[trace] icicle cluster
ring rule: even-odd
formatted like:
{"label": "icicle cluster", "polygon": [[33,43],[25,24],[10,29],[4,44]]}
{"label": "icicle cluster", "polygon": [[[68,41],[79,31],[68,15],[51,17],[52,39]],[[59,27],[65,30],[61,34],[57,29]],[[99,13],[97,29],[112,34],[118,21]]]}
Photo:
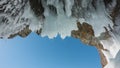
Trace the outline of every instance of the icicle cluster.
{"label": "icicle cluster", "polygon": [[95,37],[99,37],[101,34],[102,33],[108,31],[111,36],[111,37],[106,40],[100,40],[104,48],[108,50],[106,51],[102,51],[106,57],[107,61],[108,61],[108,65],[105,66],[105,68],[120,68],[118,67],[117,67],[119,58],[120,42],[119,36],[120,34],[119,29],[120,31],[120,11],[119,13],[120,1],[118,0],[0,0],[0,38],[7,38],[11,36],[18,35],[22,34],[18,32],[20,32],[26,28],[28,27],[29,33],[31,29],[31,31],[36,32],[43,37],[46,36],[50,37],[48,38],[53,38],[57,36],[58,34],[62,37],[60,38],[64,38],[67,36],[71,36],[71,31],[73,30],[77,30],[77,26],[76,24],[78,20],[81,23],[85,22],[92,26],[92,29],[93,27]]}

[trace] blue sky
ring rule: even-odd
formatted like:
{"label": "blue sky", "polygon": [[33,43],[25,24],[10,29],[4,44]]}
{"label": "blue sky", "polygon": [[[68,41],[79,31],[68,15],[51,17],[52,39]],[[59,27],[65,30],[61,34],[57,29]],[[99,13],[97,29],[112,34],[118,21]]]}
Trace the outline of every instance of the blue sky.
{"label": "blue sky", "polygon": [[85,45],[82,43],[81,43],[79,39],[71,38],[73,37],[68,37],[65,39],[64,40],[59,37],[59,36],[54,39],[49,39],[46,37],[43,38],[39,36],[34,33],[32,33],[26,38],[22,38],[18,36],[16,38],[8,40],[7,39],[1,40],[0,41],[0,68],[101,68],[100,59],[99,55],[96,48],[95,48],[91,46]]}

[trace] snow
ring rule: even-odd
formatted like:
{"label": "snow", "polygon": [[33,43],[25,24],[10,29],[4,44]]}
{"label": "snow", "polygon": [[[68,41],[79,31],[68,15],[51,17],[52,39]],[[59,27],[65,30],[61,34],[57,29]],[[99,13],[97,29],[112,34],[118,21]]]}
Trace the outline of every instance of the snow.
{"label": "snow", "polygon": [[[76,25],[76,21],[78,20],[82,23],[85,22],[89,23],[93,27],[95,34],[95,36],[99,36],[100,34],[101,33],[105,31],[104,26],[108,27],[108,24],[110,24],[110,26],[113,26],[112,21],[111,21],[109,16],[102,1],[98,1],[96,2],[97,6],[96,4],[97,9],[95,11],[92,5],[91,4],[92,1],[90,0],[81,0],[82,5],[78,7],[81,8],[81,14],[86,14],[83,16],[80,17],[82,18],[78,18],[72,17],[72,9],[74,4],[74,0],[64,0],[65,4],[60,0],[45,0],[47,1],[42,0],[42,4],[45,10],[44,13],[45,19],[41,18],[43,17],[38,17],[38,19],[30,8],[29,2],[28,5],[26,4],[25,10],[20,12],[22,13],[15,18],[17,19],[10,19],[8,18],[12,18],[11,17],[7,17],[12,23],[13,20],[15,25],[16,22],[19,22],[19,19],[24,18],[28,20],[26,24],[27,25],[29,25],[29,28],[34,32],[40,29],[41,28],[42,28],[42,32],[41,35],[44,36],[48,36],[50,38],[56,37],[57,34],[60,34],[62,38],[65,38],[66,36],[70,36],[72,30],[76,30],[77,29]],[[22,0],[15,0],[14,2],[13,0],[13,5],[17,6],[16,7],[16,9],[20,10],[20,7],[22,7],[21,2],[23,3]],[[49,7],[49,5],[51,5],[55,7],[57,12],[57,13],[55,16],[52,12],[51,14],[51,11]],[[7,7],[6,8],[5,12],[10,9],[12,10],[12,8],[10,7],[12,7],[11,3],[8,3]],[[14,9],[11,14],[16,13],[17,10]],[[22,27],[20,30],[19,28],[19,31],[23,29]],[[2,2],[4,1],[0,2],[0,3],[4,3]],[[23,25],[25,27],[22,23],[21,26]],[[86,9],[89,8],[88,10]],[[8,34],[9,35],[12,33]],[[16,33],[15,31],[14,33]],[[109,28],[108,29],[109,31]]]}
{"label": "snow", "polygon": [[[108,26],[109,25],[114,29],[113,32],[110,32],[111,37],[106,40],[100,40],[101,44],[103,44],[103,47],[109,51],[106,51],[102,50],[102,51],[106,58],[108,62],[108,64],[103,68],[119,68],[120,66],[120,58],[119,60],[120,54],[120,18],[120,14],[117,16],[115,22],[118,26],[114,26],[113,28],[113,23],[109,14],[116,4],[116,0],[112,0],[114,1],[112,3],[108,5],[108,8],[105,8],[105,6],[103,0],[96,0],[95,4],[96,9],[94,8],[92,4],[92,0],[80,0],[80,5],[73,4],[75,3],[75,0],[42,0],[42,6],[44,7],[44,11],[43,15],[45,16],[44,20],[42,16],[37,17],[31,9],[28,0],[10,0],[10,2],[6,5],[2,7],[0,7],[0,11],[1,10],[5,9],[4,13],[0,12],[0,37],[8,38],[11,34],[13,34],[17,33],[23,29],[28,25],[29,25],[29,29],[30,29],[34,32],[35,32],[40,29],[42,29],[42,31],[41,36],[43,37],[47,36],[52,39],[58,35],[59,34],[63,39],[68,36],[71,36],[71,32],[72,30],[76,30],[78,29],[76,24],[78,20],[81,23],[85,22],[91,25],[92,26],[96,37],[100,36],[101,32],[105,32],[104,26],[105,27],[109,30],[110,30]],[[9,0],[0,0],[0,5],[5,3]],[[56,13],[51,11],[55,11],[53,10],[51,10],[49,6],[51,6],[52,5],[56,11]],[[73,16],[73,13],[76,12],[76,15],[80,15],[80,18],[79,16],[77,17]],[[1,21],[5,18],[6,19],[5,22],[3,22]],[[73,7],[76,5],[78,7]],[[62,2],[64,1],[64,3]],[[10,11],[12,12],[9,12]]]}
{"label": "snow", "polygon": [[113,61],[115,68],[119,68],[120,66],[120,51],[119,51],[115,59],[113,59]]}
{"label": "snow", "polygon": [[[110,38],[111,41],[108,40],[110,39],[106,40],[102,40],[102,44],[105,46],[103,47],[107,49],[110,51],[106,53],[106,51],[103,51],[103,52],[106,57],[108,61],[108,64],[103,68],[120,68],[120,21],[119,17],[120,19],[120,14],[119,14],[116,16],[115,23],[117,26],[112,27],[115,28],[112,30],[114,31],[109,34],[113,37]],[[116,4],[115,0],[114,0],[112,4],[110,5],[109,6],[110,10],[112,10],[112,9],[115,5]],[[110,54],[112,55],[107,55]],[[104,41],[106,42],[103,42]],[[110,57],[111,56],[113,57]]]}
{"label": "snow", "polygon": [[[37,18],[31,10],[30,7],[29,2],[28,4],[27,0],[25,0],[23,3],[22,0],[14,0],[13,2],[13,0],[9,2],[6,6],[4,13],[0,13],[0,20],[1,18],[0,23],[1,21],[0,26],[0,37],[7,38],[12,34],[18,33],[18,32],[22,30],[28,25],[29,25],[29,28],[34,32],[38,30],[43,26],[40,26],[44,23],[41,21],[43,19],[39,20],[39,18]],[[3,23],[2,20],[4,17],[6,20],[7,21]],[[11,15],[16,14],[18,15],[13,16]],[[12,13],[7,13],[10,11]],[[21,7],[26,6],[23,8]],[[2,2],[3,4],[3,1]],[[5,4],[5,1],[4,2]]]}
{"label": "snow", "polygon": [[[76,30],[77,28],[76,21],[77,19],[70,17],[68,16],[71,15],[71,12],[66,13],[69,14],[67,17],[63,9],[63,3],[59,3],[58,0],[54,0],[56,1],[52,0],[52,3],[51,0],[47,0],[47,4],[45,5],[44,3],[44,6],[45,10],[44,15],[46,19],[45,18],[44,25],[43,26],[41,35],[42,37],[47,36],[50,38],[54,38],[55,37],[59,34],[62,36],[60,37],[64,39],[66,36],[71,36],[71,32],[72,30]],[[52,6],[56,7],[57,11],[57,16],[52,15],[49,11],[50,11],[47,6],[48,5],[54,5]],[[67,8],[68,6],[69,5],[72,3],[70,3],[68,4],[67,3]],[[67,9],[71,10],[70,9],[70,8]]]}
{"label": "snow", "polygon": [[[88,4],[88,5],[91,10],[90,9],[87,13],[87,16],[85,18],[86,22],[92,25],[92,26],[94,30],[96,38],[98,35],[99,37],[101,33],[104,32],[105,32],[104,26],[105,27],[109,30],[108,25],[109,23],[111,27],[112,25],[113,27],[113,24],[108,13],[105,8],[104,3],[102,1],[98,0],[96,3],[96,8],[98,9],[94,10],[93,7],[87,3],[85,4]],[[99,29],[99,30],[98,31],[98,29]]]}
{"label": "snow", "polygon": [[[65,9],[66,11],[63,10],[63,5],[64,7],[63,3],[58,0],[47,0],[47,3],[44,2],[44,6],[45,10],[44,15],[46,19],[45,19],[44,23],[44,27],[42,31],[42,36],[48,36],[50,38],[57,37],[55,36],[59,33],[60,35],[65,37],[66,36],[70,36],[70,34],[71,30],[75,30],[76,28],[75,23],[76,25],[76,20],[79,20],[81,23],[86,22],[90,24],[90,26],[91,24],[95,32],[95,36],[97,37],[98,36],[103,32],[105,32],[104,26],[105,27],[109,30],[108,25],[113,26],[112,22],[110,18],[110,17],[105,9],[104,3],[100,1],[97,1],[97,10],[93,10],[95,9],[91,6],[93,5],[88,4],[92,1],[90,0],[82,0],[82,6],[79,8],[84,8],[86,9],[87,7],[91,8],[91,9],[87,11],[81,10],[83,11],[82,14],[86,13],[86,17],[80,18],[75,18],[71,17],[71,12],[72,12],[71,10],[74,2],[75,1],[71,0],[68,2],[68,0],[65,0]],[[57,16],[56,17],[50,13],[50,11],[48,5],[52,5],[56,8],[57,12]],[[59,26],[61,23],[61,25],[64,24],[63,26]],[[70,23],[68,24],[66,24],[68,21]],[[48,23],[52,23],[52,25],[51,25]],[[69,27],[70,28],[65,28],[68,27],[68,26],[69,25]]]}
{"label": "snow", "polygon": [[[101,40],[101,44],[102,43],[104,48],[108,50],[109,51],[103,51],[105,50],[102,51],[106,57],[108,62],[108,64],[103,68],[119,68],[118,65],[116,67],[115,63],[116,65],[116,61],[119,61],[117,59],[120,49],[120,44],[119,39],[120,41],[120,36],[114,33],[110,33],[112,37],[106,40]],[[118,64],[118,63],[117,62],[117,64]]]}
{"label": "snow", "polygon": [[[71,32],[73,29],[77,30],[77,27],[75,21],[76,23],[76,20],[71,18],[69,18],[63,15],[59,15],[61,16],[53,17],[50,16],[46,17],[46,19],[44,25],[43,29],[42,27],[42,32],[41,36],[44,36],[42,37],[47,36],[50,38],[53,38],[57,36],[57,34],[60,34],[63,39],[67,36],[71,36]],[[51,25],[52,22],[53,25]],[[69,26],[68,24],[69,22]],[[64,24],[64,25],[63,26],[63,24]]]}
{"label": "snow", "polygon": [[83,8],[87,8],[88,4],[92,1],[90,0],[81,0],[82,2],[82,6]]}
{"label": "snow", "polygon": [[22,14],[22,18],[29,19],[28,24],[29,22],[29,29],[30,29],[34,32],[40,29],[41,27],[42,29],[42,24],[43,24],[42,20],[38,20],[40,19],[38,18],[34,15],[33,11],[31,11],[30,7],[29,3],[26,8],[24,8],[28,10],[25,10],[23,16]]}
{"label": "snow", "polygon": [[[0,37],[2,37],[6,38],[10,36],[12,34],[14,34],[18,32],[27,26],[24,26],[28,24],[29,23],[23,22],[21,24],[21,19],[22,11],[19,11],[23,9],[22,8],[25,4],[25,2],[20,4],[20,3],[16,5],[15,6],[13,2],[12,1],[14,0],[12,0],[6,4],[4,4],[6,5],[2,7],[6,10],[2,13],[0,13],[0,19],[1,17],[0,24]],[[0,3],[3,4],[7,2],[7,0],[3,0],[5,1],[1,1]],[[5,22],[2,20],[5,19]],[[13,15],[16,17],[11,16]],[[17,2],[19,1],[17,0],[16,0]]]}
{"label": "snow", "polygon": [[65,7],[67,16],[70,17],[72,13],[71,11],[72,7],[74,4],[74,0],[65,0]]}
{"label": "snow", "polygon": [[120,51],[119,51],[116,56],[115,58],[110,59],[110,62],[103,68],[120,68]]}
{"label": "snow", "polygon": [[0,3],[1,4],[5,3],[6,2],[8,1],[6,0],[1,0]]}

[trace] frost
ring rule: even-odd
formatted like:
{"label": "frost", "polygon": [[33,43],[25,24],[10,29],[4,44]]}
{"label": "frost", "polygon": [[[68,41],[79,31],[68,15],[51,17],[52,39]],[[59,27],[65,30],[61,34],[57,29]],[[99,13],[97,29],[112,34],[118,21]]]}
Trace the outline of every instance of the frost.
{"label": "frost", "polygon": [[[41,37],[48,36],[49,38],[53,38],[55,37],[59,34],[63,39],[67,36],[71,36],[71,31],[73,30],[77,30],[77,26],[76,24],[78,20],[81,23],[85,22],[92,26],[94,33],[96,37],[100,36],[101,33],[105,32],[104,26],[105,27],[106,27],[109,32],[110,28],[109,29],[108,25],[114,30],[110,33],[111,37],[106,40],[100,40],[103,45],[104,48],[108,50],[109,51],[102,51],[104,54],[108,62],[108,64],[104,67],[107,68],[119,68],[119,60],[120,40],[120,14],[118,14],[115,18],[115,24],[118,26],[113,26],[113,22],[111,16],[110,17],[111,12],[116,5],[116,1],[118,0],[112,0],[112,3],[111,3],[106,6],[105,7],[104,0],[41,0],[37,1],[43,6],[38,7],[38,5],[37,4],[37,9],[41,7],[45,8],[44,9],[43,15],[41,11],[41,16],[39,16],[34,13],[36,8],[32,8],[32,10],[30,6],[29,0],[0,0],[0,39],[1,37],[6,38],[8,38],[10,35],[15,34],[22,30],[27,26],[29,26],[29,29],[33,31],[34,32],[41,29],[42,30],[40,35],[43,36]],[[42,10],[37,10],[40,11]]]}
{"label": "frost", "polygon": [[[52,1],[52,2],[48,0],[47,3],[47,5],[44,4],[45,11],[44,14],[45,18],[46,18],[44,22],[44,27],[43,25],[41,36],[48,36],[49,38],[53,38],[57,36],[57,34],[60,34],[62,38],[66,38],[64,37],[69,36],[71,35],[71,31],[74,29],[77,29],[76,22],[77,19],[70,17],[66,16],[66,15],[63,9],[63,3],[59,3],[58,0],[53,1],[55,0]],[[54,5],[52,6],[56,7],[57,11],[57,16],[55,16],[51,14],[50,15],[50,11],[47,6],[48,5]],[[68,5],[71,5],[69,4],[71,3],[67,4],[67,6],[69,10],[70,11],[70,7],[69,9]],[[67,14],[69,14],[70,13],[71,16],[71,13],[72,12],[68,12]]]}
{"label": "frost", "polygon": [[[119,40],[120,40],[120,36],[114,33],[110,33],[112,37],[106,40],[101,40],[101,43],[102,43],[105,49],[107,49],[108,51],[103,51],[104,55],[106,56],[108,63],[104,68],[119,68],[119,65],[116,65],[116,62],[118,62],[117,58],[118,59],[118,55],[120,57],[119,55],[119,51],[120,51],[120,43]],[[117,64],[118,64],[118,63]]]}
{"label": "frost", "polygon": [[[64,38],[71,35],[71,31],[77,29],[76,25],[76,21],[78,20],[82,23],[85,22],[89,23],[93,27],[95,34],[95,36],[99,36],[101,34],[99,33],[105,32],[105,29],[102,27],[108,27],[108,24],[110,24],[110,26],[113,26],[112,22],[109,16],[109,15],[105,9],[104,3],[101,1],[96,1],[96,10],[94,9],[91,3],[93,1],[89,0],[82,0],[80,1],[81,5],[82,6],[78,5],[77,4],[78,8],[74,8],[76,9],[81,8],[81,10],[79,12],[81,17],[75,18],[77,17],[73,17],[74,7],[75,3],[74,0],[45,0],[47,1],[43,0],[41,1],[44,8],[44,12],[43,14],[45,17],[45,19],[40,16],[38,17],[36,17],[34,13],[31,9],[28,0],[22,1],[24,0],[11,0],[10,3],[7,4],[4,12],[8,12],[9,10],[12,11],[8,13],[4,13],[7,14],[3,16],[7,17],[6,16],[8,17],[6,18],[10,21],[6,23],[8,23],[13,24],[9,22],[14,22],[17,26],[18,24],[16,23],[21,22],[21,29],[20,27],[16,28],[18,27],[15,28],[11,26],[13,30],[14,29],[18,29],[20,30],[15,30],[7,33],[1,32],[0,34],[5,37],[5,35],[9,36],[11,33],[12,32],[13,34],[18,32],[23,29],[26,25],[29,25],[29,27],[33,32],[38,30],[41,29],[42,29],[42,31],[41,35],[44,36],[49,36],[47,37],[51,38],[55,37],[58,33],[59,34]],[[7,0],[5,1],[1,1],[0,3],[8,2],[7,1]],[[16,15],[12,16],[15,18],[9,17],[14,14]],[[27,22],[23,22],[24,19]],[[13,9],[13,11],[11,7],[15,8]],[[18,9],[20,11],[17,13]],[[51,5],[52,9],[50,7]],[[3,13],[1,14],[2,16],[3,14]],[[3,27],[3,25],[0,26]],[[8,26],[10,27],[9,24]],[[2,27],[1,29],[3,29]],[[5,29],[4,31],[6,31]],[[4,9],[4,6],[3,7]],[[73,12],[72,10],[73,9]],[[109,31],[109,28],[108,29]]]}
{"label": "frost", "polygon": [[39,20],[39,18],[37,18],[33,12],[33,10],[32,12],[29,4],[28,4],[26,8],[24,8],[28,10],[25,10],[23,16],[22,14],[22,18],[28,19],[29,26],[29,30],[30,29],[34,32],[40,29],[41,27],[42,29],[42,24],[43,24],[42,20]]}
{"label": "frost", "polygon": [[[41,36],[48,36],[49,38],[53,38],[57,36],[57,34],[60,34],[62,38],[65,38],[67,36],[71,36],[71,32],[73,29],[77,29],[76,22],[75,24],[76,20],[75,19],[66,17],[67,16],[61,15],[60,16],[54,17],[48,16],[46,19],[45,24],[44,22],[44,27],[42,28],[42,32]],[[52,22],[53,25],[51,25]],[[68,24],[69,22],[69,26]],[[63,24],[64,24],[64,25],[63,26]]]}
{"label": "frost", "polygon": [[74,4],[74,0],[65,0],[66,7],[65,5],[65,7],[67,16],[70,17],[72,13],[71,11],[72,7]]}

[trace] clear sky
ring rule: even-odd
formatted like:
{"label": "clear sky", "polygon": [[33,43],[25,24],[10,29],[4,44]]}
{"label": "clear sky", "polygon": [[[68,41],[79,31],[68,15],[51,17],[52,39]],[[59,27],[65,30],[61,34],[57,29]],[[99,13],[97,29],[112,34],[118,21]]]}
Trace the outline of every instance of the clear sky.
{"label": "clear sky", "polygon": [[65,39],[64,40],[59,37],[59,36],[54,39],[49,39],[46,37],[43,38],[39,36],[34,33],[31,33],[27,38],[23,38],[19,37],[19,36],[13,39],[7,40],[8,39],[0,40],[0,68],[101,68],[100,59],[99,55],[96,48],[95,48],[91,46],[85,45],[82,43],[81,43],[79,39],[75,39],[75,38],[68,37]]}

